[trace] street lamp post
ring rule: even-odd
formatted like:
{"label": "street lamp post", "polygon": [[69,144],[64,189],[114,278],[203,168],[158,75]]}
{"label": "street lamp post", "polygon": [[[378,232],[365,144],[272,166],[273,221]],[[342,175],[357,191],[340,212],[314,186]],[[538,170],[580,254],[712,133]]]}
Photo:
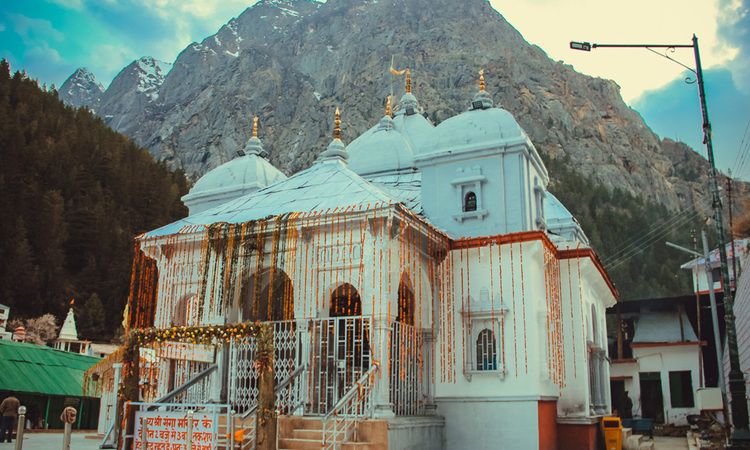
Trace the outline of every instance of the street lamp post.
{"label": "street lamp post", "polygon": [[[703,76],[697,36],[693,35],[691,44],[602,44],[583,42],[571,42],[570,47],[575,50],[590,51],[597,48],[644,48],[654,52],[680,65],[695,73],[698,86],[704,137],[710,169],[709,176],[715,227],[719,238],[719,248],[723,286],[727,345],[730,367],[728,384],[731,402],[731,415],[732,431],[730,437],[732,448],[750,448],[750,430],[748,426],[748,410],[744,377],[740,367],[736,333],[735,320],[725,244],[725,233],[723,222],[722,206],[717,178],[717,172],[713,151],[711,127],[708,114]],[[655,48],[670,50],[681,48],[692,48],[695,60],[695,69],[687,66],[665,54],[655,52]]]}

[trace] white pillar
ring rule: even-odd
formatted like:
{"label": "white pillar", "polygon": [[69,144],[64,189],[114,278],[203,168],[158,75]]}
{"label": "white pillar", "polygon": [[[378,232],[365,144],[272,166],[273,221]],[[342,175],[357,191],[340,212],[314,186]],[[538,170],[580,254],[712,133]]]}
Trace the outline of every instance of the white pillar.
{"label": "white pillar", "polygon": [[308,374],[311,369],[311,357],[310,355],[311,339],[308,327],[310,322],[306,319],[297,319],[297,328],[296,328],[299,338],[297,342],[300,342],[300,348],[298,348],[299,356],[298,363],[301,365],[307,364],[306,372],[300,375],[298,378],[300,385],[298,392],[304,398],[300,398],[300,407],[292,413],[295,415],[304,415],[305,404],[311,399],[308,396],[309,391],[307,386]]}
{"label": "white pillar", "polygon": [[374,416],[380,418],[394,417],[393,406],[390,400],[390,374],[388,370],[388,362],[390,350],[389,345],[392,325],[384,314],[373,318],[373,336],[371,342],[373,342],[373,360],[380,364],[373,392],[374,412]]}

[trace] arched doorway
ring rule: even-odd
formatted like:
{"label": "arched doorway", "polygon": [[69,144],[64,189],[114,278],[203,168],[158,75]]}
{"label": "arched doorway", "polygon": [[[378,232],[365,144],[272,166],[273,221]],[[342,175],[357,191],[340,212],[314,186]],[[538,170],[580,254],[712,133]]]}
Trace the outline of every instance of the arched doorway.
{"label": "arched doorway", "polygon": [[400,279],[397,294],[397,317],[392,329],[390,353],[390,401],[393,406],[393,410],[396,415],[412,415],[417,414],[416,406],[418,405],[420,393],[420,368],[422,352],[422,338],[421,333],[415,325],[415,297],[413,285],[407,272],[403,272]]}
{"label": "arched doorway", "polygon": [[243,283],[241,295],[243,321],[271,321],[292,320],[294,316],[294,291],[292,282],[286,272],[278,268],[267,268],[253,274]]}
{"label": "arched doorway", "polygon": [[[274,373],[275,383],[279,384],[289,378],[299,364],[298,339],[297,327],[294,321],[294,288],[290,278],[281,268],[266,268],[246,278],[241,288],[240,297],[242,322],[272,322],[274,353]],[[257,403],[259,392],[259,371],[255,364],[257,344],[254,338],[240,338],[232,341],[230,346],[229,401],[237,411],[244,412]]]}
{"label": "arched doorway", "polygon": [[344,283],[337,287],[331,294],[329,312],[329,317],[358,316],[362,315],[362,308],[360,295],[354,286],[348,283]]}
{"label": "arched doorway", "polygon": [[313,380],[311,384],[313,401],[310,412],[325,414],[342,397],[369,368],[370,364],[369,322],[362,317],[362,304],[360,294],[354,286],[348,283],[343,283],[331,291],[328,309],[328,318],[312,321],[311,338],[313,346],[310,363]]}

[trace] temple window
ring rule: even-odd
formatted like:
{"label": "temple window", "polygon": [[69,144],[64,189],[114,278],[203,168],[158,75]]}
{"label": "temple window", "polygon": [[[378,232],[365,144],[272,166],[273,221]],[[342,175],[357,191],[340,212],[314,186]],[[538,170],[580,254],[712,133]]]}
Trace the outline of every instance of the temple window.
{"label": "temple window", "polygon": [[509,308],[502,301],[498,292],[492,295],[486,286],[479,289],[479,297],[470,296],[465,303],[467,307],[462,312],[465,339],[464,350],[465,358],[464,375],[470,382],[473,376],[480,376],[493,375],[503,378],[505,373],[501,358],[502,350],[499,346],[498,336],[502,335],[503,331],[502,318]]}
{"label": "temple window", "polygon": [[459,212],[453,215],[454,219],[459,222],[471,219],[483,219],[488,213],[483,204],[482,192],[483,184],[486,183],[486,177],[482,174],[482,170],[480,166],[475,166],[470,168],[459,168],[456,172],[456,178],[450,181],[454,188],[456,193],[456,208]]}
{"label": "temple window", "polygon": [[476,371],[492,371],[497,370],[497,361],[496,344],[494,332],[490,329],[484,328],[478,335],[476,342]]}
{"label": "temple window", "polygon": [[473,191],[468,191],[464,197],[464,201],[463,210],[465,212],[476,211],[477,207],[477,200],[476,195]]}

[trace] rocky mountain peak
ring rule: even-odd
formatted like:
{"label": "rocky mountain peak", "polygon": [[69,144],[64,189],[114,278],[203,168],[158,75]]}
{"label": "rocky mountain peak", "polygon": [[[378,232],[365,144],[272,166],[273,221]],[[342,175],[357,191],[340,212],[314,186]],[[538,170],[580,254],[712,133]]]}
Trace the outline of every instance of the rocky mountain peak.
{"label": "rocky mountain peak", "polygon": [[98,82],[94,74],[86,68],[78,68],[62,85],[58,91],[59,98],[66,103],[72,106],[79,107],[87,107],[96,111],[101,96],[105,90],[102,84]]}
{"label": "rocky mountain peak", "polygon": [[152,59],[141,59],[124,68],[104,94],[98,111],[113,128],[125,133],[160,159],[194,177],[232,158],[248,138],[250,118],[258,114],[264,126],[264,140],[272,162],[288,174],[308,166],[325,147],[330,134],[332,110],[338,104],[344,112],[344,139],[349,141],[378,122],[387,94],[400,99],[404,83],[387,72],[392,59],[398,68],[411,67],[414,93],[431,121],[438,123],[465,110],[476,92],[477,70],[485,68],[486,90],[497,104],[514,114],[545,158],[564,161],[606,187],[620,189],[674,209],[695,205],[704,208],[705,170],[697,171],[697,179],[684,176],[693,172],[675,168],[688,158],[691,165],[703,163],[685,155],[692,150],[661,141],[622,99],[616,83],[575,73],[572,67],[550,59],[541,48],[531,45],[485,0],[333,0],[323,3],[307,0],[261,0],[199,43],[192,43],[181,52],[171,69]]}

